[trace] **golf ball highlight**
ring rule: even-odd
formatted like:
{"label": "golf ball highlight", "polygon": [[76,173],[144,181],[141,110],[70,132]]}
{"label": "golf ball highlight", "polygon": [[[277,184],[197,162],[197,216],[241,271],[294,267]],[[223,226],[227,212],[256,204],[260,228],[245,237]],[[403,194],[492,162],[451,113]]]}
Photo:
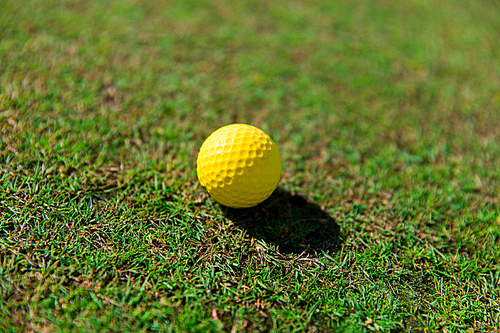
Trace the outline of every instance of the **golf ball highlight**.
{"label": "golf ball highlight", "polygon": [[211,134],[201,146],[197,159],[197,175],[201,184],[208,192],[213,199],[226,206],[236,208],[245,208],[254,206],[268,198],[276,188],[281,178],[282,167],[280,154],[277,147],[270,137],[263,131],[253,126],[244,124],[233,124],[220,128]]}

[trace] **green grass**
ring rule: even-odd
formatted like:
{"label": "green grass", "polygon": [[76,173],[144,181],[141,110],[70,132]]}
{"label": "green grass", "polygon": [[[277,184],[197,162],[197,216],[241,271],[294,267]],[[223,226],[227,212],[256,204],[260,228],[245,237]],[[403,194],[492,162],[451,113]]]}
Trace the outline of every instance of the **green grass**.
{"label": "green grass", "polygon": [[[493,0],[394,1],[340,0],[245,1],[43,0],[2,0],[0,10],[0,331],[47,331],[324,332],[492,332],[500,329],[500,6]],[[271,198],[253,209],[231,210],[212,201],[197,181],[195,167],[197,151],[206,137],[216,128],[234,122],[252,123],[268,132],[280,148],[284,168],[280,187]]]}

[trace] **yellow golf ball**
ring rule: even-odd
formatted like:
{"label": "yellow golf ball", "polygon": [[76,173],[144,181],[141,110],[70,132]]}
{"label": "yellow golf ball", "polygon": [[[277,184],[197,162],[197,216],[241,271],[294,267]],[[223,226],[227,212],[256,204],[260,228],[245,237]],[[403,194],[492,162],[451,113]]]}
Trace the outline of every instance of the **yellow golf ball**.
{"label": "yellow golf ball", "polygon": [[197,174],[201,185],[205,187],[213,199],[226,206],[237,208],[244,208],[254,206],[268,198],[276,188],[281,178],[282,167],[280,154],[277,147],[270,137],[263,131],[253,126],[244,124],[232,124],[218,129],[209,136],[201,146],[197,159]]}

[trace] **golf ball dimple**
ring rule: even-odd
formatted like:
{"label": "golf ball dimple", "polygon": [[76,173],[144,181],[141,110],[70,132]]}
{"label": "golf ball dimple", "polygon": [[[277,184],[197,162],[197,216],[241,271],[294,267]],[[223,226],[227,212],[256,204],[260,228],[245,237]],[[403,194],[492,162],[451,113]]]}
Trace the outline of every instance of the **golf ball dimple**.
{"label": "golf ball dimple", "polygon": [[199,181],[207,190],[213,199],[224,205],[235,208],[242,208],[254,206],[268,198],[276,188],[281,177],[281,158],[277,146],[267,134],[254,126],[242,124],[232,124],[218,129],[209,136],[201,146],[197,160],[197,173]]}

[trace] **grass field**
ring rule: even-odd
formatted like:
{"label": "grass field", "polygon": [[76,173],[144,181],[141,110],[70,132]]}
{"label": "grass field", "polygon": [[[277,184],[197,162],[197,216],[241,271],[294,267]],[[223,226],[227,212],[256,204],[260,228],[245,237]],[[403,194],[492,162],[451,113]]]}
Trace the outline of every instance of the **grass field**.
{"label": "grass field", "polygon": [[[91,331],[264,332],[496,332],[500,326],[500,4],[494,0],[387,0],[193,1],[99,0],[1,0],[0,13],[0,332],[81,332]],[[284,172],[278,189],[269,199],[255,208],[239,210],[225,208],[212,201],[196,179],[196,155],[204,139],[216,128],[235,122],[250,123],[267,131],[280,148]]]}

